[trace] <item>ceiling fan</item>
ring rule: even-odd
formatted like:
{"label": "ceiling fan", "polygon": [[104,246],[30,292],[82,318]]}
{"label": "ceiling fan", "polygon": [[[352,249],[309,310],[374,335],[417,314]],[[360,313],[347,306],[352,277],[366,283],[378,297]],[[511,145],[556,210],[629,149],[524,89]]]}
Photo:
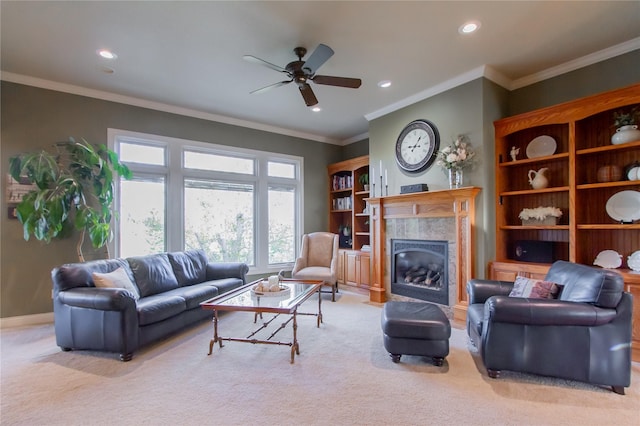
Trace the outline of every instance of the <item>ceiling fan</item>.
{"label": "ceiling fan", "polygon": [[293,50],[298,59],[287,64],[284,68],[251,55],[245,55],[243,58],[247,61],[260,64],[285,74],[289,77],[289,80],[284,80],[250,92],[252,94],[261,93],[270,89],[288,84],[292,82],[296,83],[303,98],[307,106],[317,105],[318,101],[308,81],[312,81],[317,84],[351,88],[359,88],[361,84],[361,79],[320,75],[316,75],[316,71],[335,53],[328,45],[320,44],[309,57],[306,61],[301,60],[307,54],[307,49],[303,47],[297,47]]}

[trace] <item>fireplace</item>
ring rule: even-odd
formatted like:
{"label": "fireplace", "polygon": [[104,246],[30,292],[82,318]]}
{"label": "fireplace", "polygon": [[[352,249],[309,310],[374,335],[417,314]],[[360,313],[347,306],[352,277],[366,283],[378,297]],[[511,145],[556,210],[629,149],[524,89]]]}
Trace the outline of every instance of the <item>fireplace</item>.
{"label": "fireplace", "polygon": [[391,293],[448,306],[449,302],[448,253],[449,241],[433,240],[391,239],[391,271],[390,275]]}

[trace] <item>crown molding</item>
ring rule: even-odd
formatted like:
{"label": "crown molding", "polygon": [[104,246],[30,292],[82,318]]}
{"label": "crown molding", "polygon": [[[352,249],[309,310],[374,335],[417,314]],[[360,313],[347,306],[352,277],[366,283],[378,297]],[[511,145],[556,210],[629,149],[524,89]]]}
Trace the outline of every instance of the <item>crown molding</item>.
{"label": "crown molding", "polygon": [[9,82],[83,96],[150,109],[185,116],[263,131],[330,144],[340,145],[341,141],[323,136],[293,130],[235,118],[167,104],[129,96],[63,83],[4,71],[0,71],[0,79]]}
{"label": "crown molding", "polygon": [[342,141],[342,146],[347,145],[367,139],[369,136],[369,134],[370,133],[366,132],[361,134],[353,136],[349,138]]}
{"label": "crown molding", "polygon": [[557,76],[612,58],[635,50],[640,49],[640,37],[610,47],[582,57],[531,75],[512,81],[508,90],[514,90]]}
{"label": "crown molding", "polygon": [[484,76],[484,71],[487,66],[480,66],[437,85],[417,93],[404,99],[372,112],[364,115],[368,121],[370,121],[398,110],[456,87],[468,82]]}
{"label": "crown molding", "polygon": [[639,37],[560,65],[516,80],[512,80],[500,73],[492,67],[485,65],[474,69],[395,103],[365,115],[365,118],[369,121],[380,117],[466,83],[480,77],[484,77],[505,88],[510,91],[520,88],[572,71],[624,54],[635,50],[640,49],[640,37]]}

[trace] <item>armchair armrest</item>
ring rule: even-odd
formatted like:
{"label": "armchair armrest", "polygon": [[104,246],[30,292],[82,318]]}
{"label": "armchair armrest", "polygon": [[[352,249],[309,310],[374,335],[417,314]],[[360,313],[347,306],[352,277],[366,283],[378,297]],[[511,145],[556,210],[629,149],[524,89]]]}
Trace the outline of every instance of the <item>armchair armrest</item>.
{"label": "armchair armrest", "polygon": [[59,292],[57,296],[60,302],[69,306],[106,311],[124,311],[128,309],[135,311],[136,302],[132,293],[127,290],[119,288],[78,287]]}
{"label": "armchair armrest", "polygon": [[495,295],[509,295],[513,287],[514,283],[512,282],[481,279],[472,279],[467,282],[467,292],[469,296],[469,304],[485,303],[488,298]]}
{"label": "armchair armrest", "polygon": [[307,266],[306,259],[300,257],[296,259],[296,260],[293,268],[291,274],[293,276],[297,273],[302,269],[303,269]]}
{"label": "armchair armrest", "polygon": [[486,301],[484,315],[485,321],[494,322],[511,323],[531,325],[595,326],[609,323],[616,317],[617,313],[616,309],[602,308],[586,303],[570,302],[553,299],[534,299],[503,296],[492,296]]}
{"label": "armchair armrest", "polygon": [[243,283],[246,283],[246,275],[249,270],[247,263],[235,262],[217,262],[213,263],[208,263],[206,269],[206,280],[212,280],[228,278],[239,278],[243,280]]}

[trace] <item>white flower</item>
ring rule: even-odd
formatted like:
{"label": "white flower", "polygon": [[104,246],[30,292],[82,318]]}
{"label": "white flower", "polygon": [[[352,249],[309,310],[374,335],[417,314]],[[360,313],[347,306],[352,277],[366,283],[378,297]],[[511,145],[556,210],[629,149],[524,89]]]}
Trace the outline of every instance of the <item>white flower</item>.
{"label": "white flower", "polygon": [[447,169],[462,169],[471,164],[475,154],[472,149],[470,144],[466,142],[466,136],[460,134],[451,145],[445,147],[437,153],[437,160],[436,164]]}
{"label": "white flower", "polygon": [[532,219],[543,220],[549,216],[558,217],[562,217],[562,212],[559,208],[553,207],[543,207],[541,206],[536,208],[530,209],[524,208],[519,214],[519,218],[523,220]]}

